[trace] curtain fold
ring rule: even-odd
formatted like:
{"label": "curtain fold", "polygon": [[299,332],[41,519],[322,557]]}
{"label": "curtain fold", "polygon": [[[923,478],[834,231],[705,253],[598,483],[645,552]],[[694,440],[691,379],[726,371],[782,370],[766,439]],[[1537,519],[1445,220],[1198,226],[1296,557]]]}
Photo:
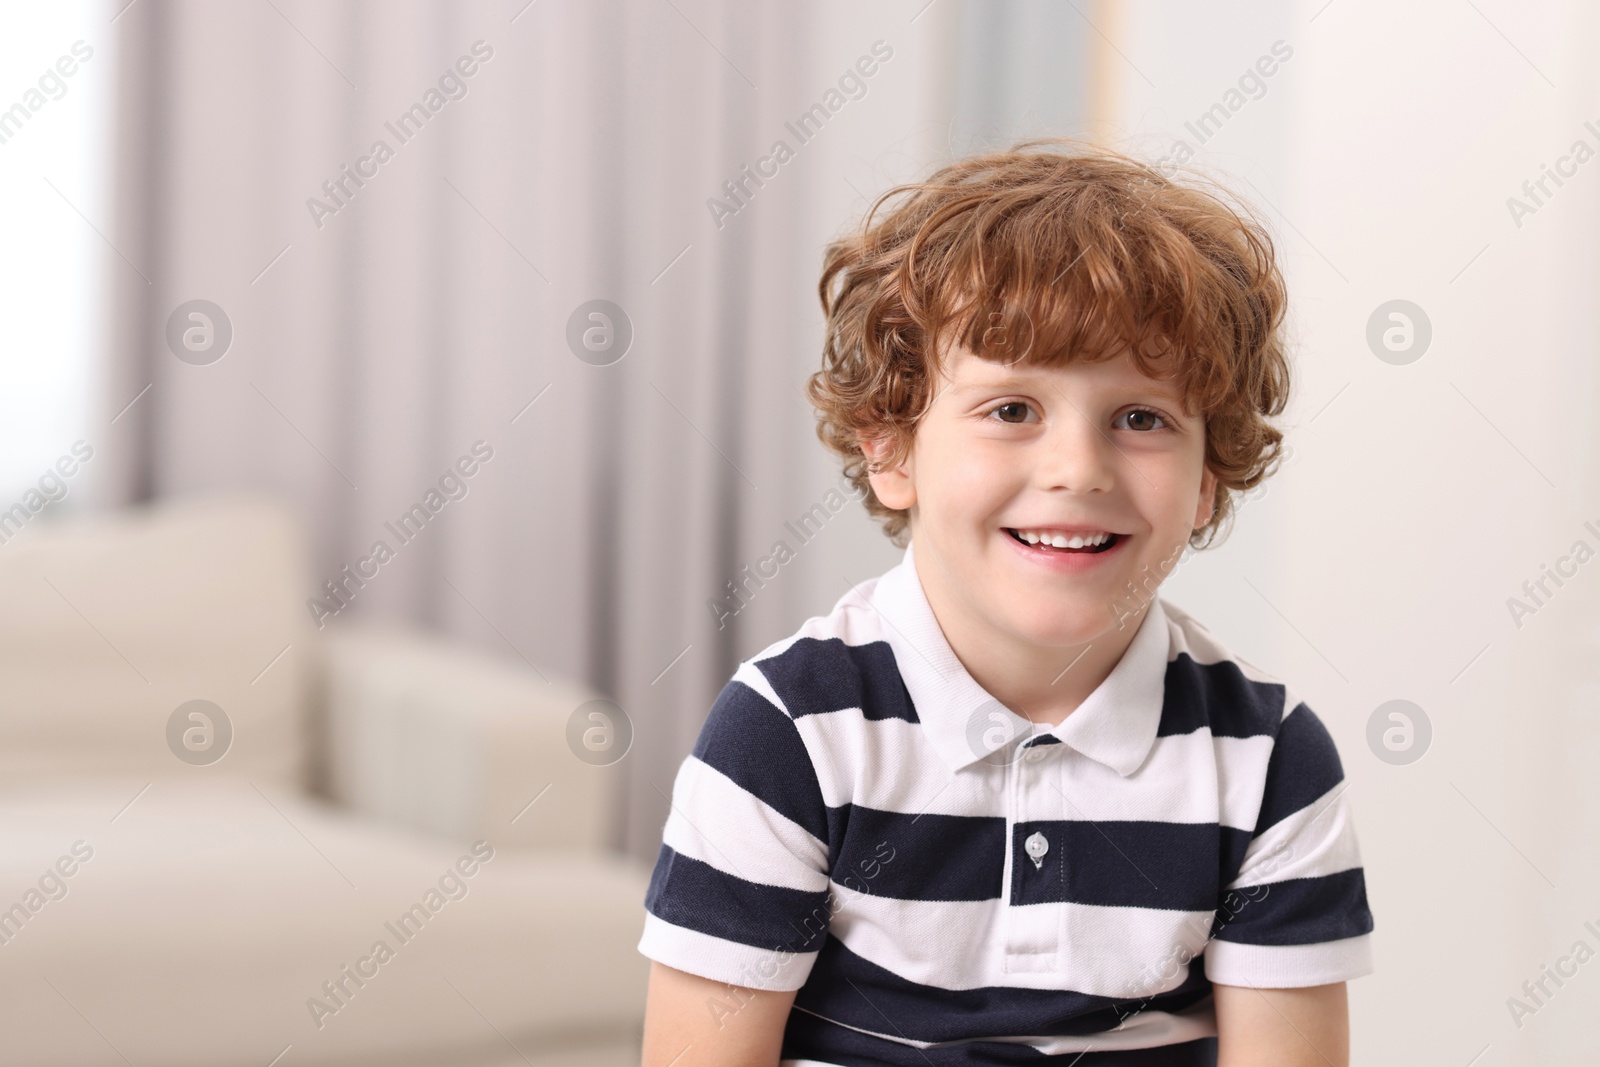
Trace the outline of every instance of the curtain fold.
{"label": "curtain fold", "polygon": [[[910,4],[876,11],[725,2],[212,4],[145,0],[118,18],[121,56],[114,240],[138,268],[114,274],[115,322],[104,404],[112,412],[151,386],[119,421],[113,504],[245,488],[279,492],[302,510],[313,534],[314,585],[303,592],[336,626],[350,619],[405,620],[590,684],[628,712],[634,749],[612,770],[628,797],[616,843],[645,860],[654,856],[676,768],[735,665],[897,557],[856,506],[736,615],[720,619],[709,604],[837,481],[837,464],[817,445],[802,388],[820,353],[815,284],[823,243],[865,209],[866,196],[925,169],[947,133],[928,101],[950,37],[939,13]],[[187,300],[210,300],[225,312],[234,337],[223,357],[204,364],[176,358],[165,337],[168,316]],[[878,39],[897,51],[865,88],[804,145],[784,125],[819,101]],[[569,318],[594,299],[622,307],[633,338],[620,360],[584,358],[568,342]],[[722,218],[709,205],[783,138],[795,156]],[[433,492],[443,506],[414,531],[403,520]],[[470,477],[451,474],[476,449],[489,452]]]}

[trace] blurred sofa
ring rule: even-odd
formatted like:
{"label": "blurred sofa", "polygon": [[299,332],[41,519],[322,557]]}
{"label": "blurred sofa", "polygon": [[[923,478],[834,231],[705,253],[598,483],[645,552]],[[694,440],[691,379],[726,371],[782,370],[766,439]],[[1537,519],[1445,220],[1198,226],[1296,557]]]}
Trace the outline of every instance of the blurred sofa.
{"label": "blurred sofa", "polygon": [[0,1060],[39,1067],[114,1063],[269,1067],[342,1064],[600,1066],[637,1064],[648,963],[636,953],[648,870],[605,849],[618,803],[619,767],[592,767],[567,748],[567,717],[594,694],[549,674],[409,632],[334,621],[319,632],[305,604],[315,587],[299,522],[272,499],[233,496],[35,525],[0,548],[0,1053]]}

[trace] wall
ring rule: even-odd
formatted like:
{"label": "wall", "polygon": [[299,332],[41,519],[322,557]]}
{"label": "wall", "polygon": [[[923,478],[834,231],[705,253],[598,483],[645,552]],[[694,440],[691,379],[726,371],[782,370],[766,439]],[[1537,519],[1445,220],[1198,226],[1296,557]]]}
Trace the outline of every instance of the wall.
{"label": "wall", "polygon": [[[1595,608],[1600,601],[1600,567],[1584,566],[1518,626],[1506,602],[1581,538],[1600,549],[1594,458],[1598,163],[1585,164],[1530,215],[1506,203],[1581,138],[1599,152],[1600,110],[1591,55],[1595,13],[1579,4],[1382,4],[1351,0],[1188,6],[1128,2],[1103,88],[1116,98],[1117,143],[1164,156],[1180,138],[1196,150],[1194,165],[1233,184],[1273,225],[1291,288],[1299,394],[1285,421],[1294,458],[1245,510],[1229,542],[1184,564],[1165,595],[1197,613],[1242,655],[1290,682],[1329,725],[1345,758],[1377,923],[1377,974],[1353,983],[1354,1063],[1573,1064],[1592,1062],[1600,967],[1590,962],[1539,1006],[1520,987],[1583,940],[1598,951],[1600,922],[1600,865],[1596,858]],[[1394,298],[1419,304],[1432,324],[1432,341],[1420,358],[1400,366],[1379,360],[1366,340],[1368,317]],[[1414,701],[1433,726],[1425,756],[1402,766],[1382,761],[1367,741],[1369,719],[1391,699]],[[1204,143],[1186,128],[1280,39],[1294,55]],[[1538,1010],[1512,1013],[1513,995]]]}

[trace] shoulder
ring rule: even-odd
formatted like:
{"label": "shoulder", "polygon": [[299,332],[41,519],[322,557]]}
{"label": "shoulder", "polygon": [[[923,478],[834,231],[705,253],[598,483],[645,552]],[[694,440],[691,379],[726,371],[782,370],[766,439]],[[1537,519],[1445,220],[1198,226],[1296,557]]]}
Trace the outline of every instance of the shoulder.
{"label": "shoulder", "polygon": [[1192,616],[1163,602],[1168,618],[1171,639],[1161,734],[1178,734],[1207,729],[1213,738],[1234,739],[1217,750],[1218,761],[1232,761],[1235,771],[1260,782],[1261,794],[1255,827],[1258,832],[1327,795],[1344,779],[1342,764],[1333,737],[1316,713],[1284,682],[1234,654]]}
{"label": "shoulder", "polygon": [[1278,739],[1298,711],[1303,711],[1306,721],[1316,718],[1285,682],[1237,655],[1193,616],[1163,600],[1170,638],[1161,734],[1181,734],[1204,728],[1217,737]]}
{"label": "shoulder", "polygon": [[744,685],[791,719],[848,710],[860,710],[865,718],[901,718],[917,720],[879,616],[870,606],[870,598],[877,579],[870,579],[839,600],[827,615],[810,617],[794,634],[772,644],[741,663],[729,685]]}
{"label": "shoulder", "polygon": [[821,840],[828,840],[828,822],[817,760],[838,747],[835,742],[852,734],[837,732],[841,717],[829,713],[856,710],[854,718],[902,715],[915,719],[889,645],[883,638],[876,613],[868,606],[872,582],[866,582],[836,604],[827,615],[808,618],[797,631],[742,661],[713,704],[689,758],[707,766]]}

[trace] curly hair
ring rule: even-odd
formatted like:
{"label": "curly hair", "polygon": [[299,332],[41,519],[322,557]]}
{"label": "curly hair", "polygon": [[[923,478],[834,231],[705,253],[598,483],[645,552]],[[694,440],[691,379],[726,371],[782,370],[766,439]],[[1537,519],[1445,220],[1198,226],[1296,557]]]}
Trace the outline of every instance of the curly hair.
{"label": "curly hair", "polygon": [[1150,166],[1120,154],[1060,139],[1025,141],[1007,151],[968,157],[943,166],[925,181],[892,188],[872,205],[858,231],[829,244],[818,290],[826,319],[822,366],[806,383],[823,444],[844,459],[844,472],[893,542],[903,547],[908,539],[908,514],[882,505],[870,487],[862,440],[886,439],[888,468],[903,462],[938,380],[940,345],[958,344],[992,362],[1055,366],[1131,354],[1145,374],[1176,381],[1188,407],[1206,418],[1206,464],[1217,476],[1213,515],[1189,540],[1194,547],[1209,547],[1232,513],[1234,496],[1262,482],[1279,464],[1283,435],[1267,421],[1286,407],[1290,382],[1283,332],[1286,292],[1270,236],[1256,217],[1225,202],[1226,193],[1175,182]]}

